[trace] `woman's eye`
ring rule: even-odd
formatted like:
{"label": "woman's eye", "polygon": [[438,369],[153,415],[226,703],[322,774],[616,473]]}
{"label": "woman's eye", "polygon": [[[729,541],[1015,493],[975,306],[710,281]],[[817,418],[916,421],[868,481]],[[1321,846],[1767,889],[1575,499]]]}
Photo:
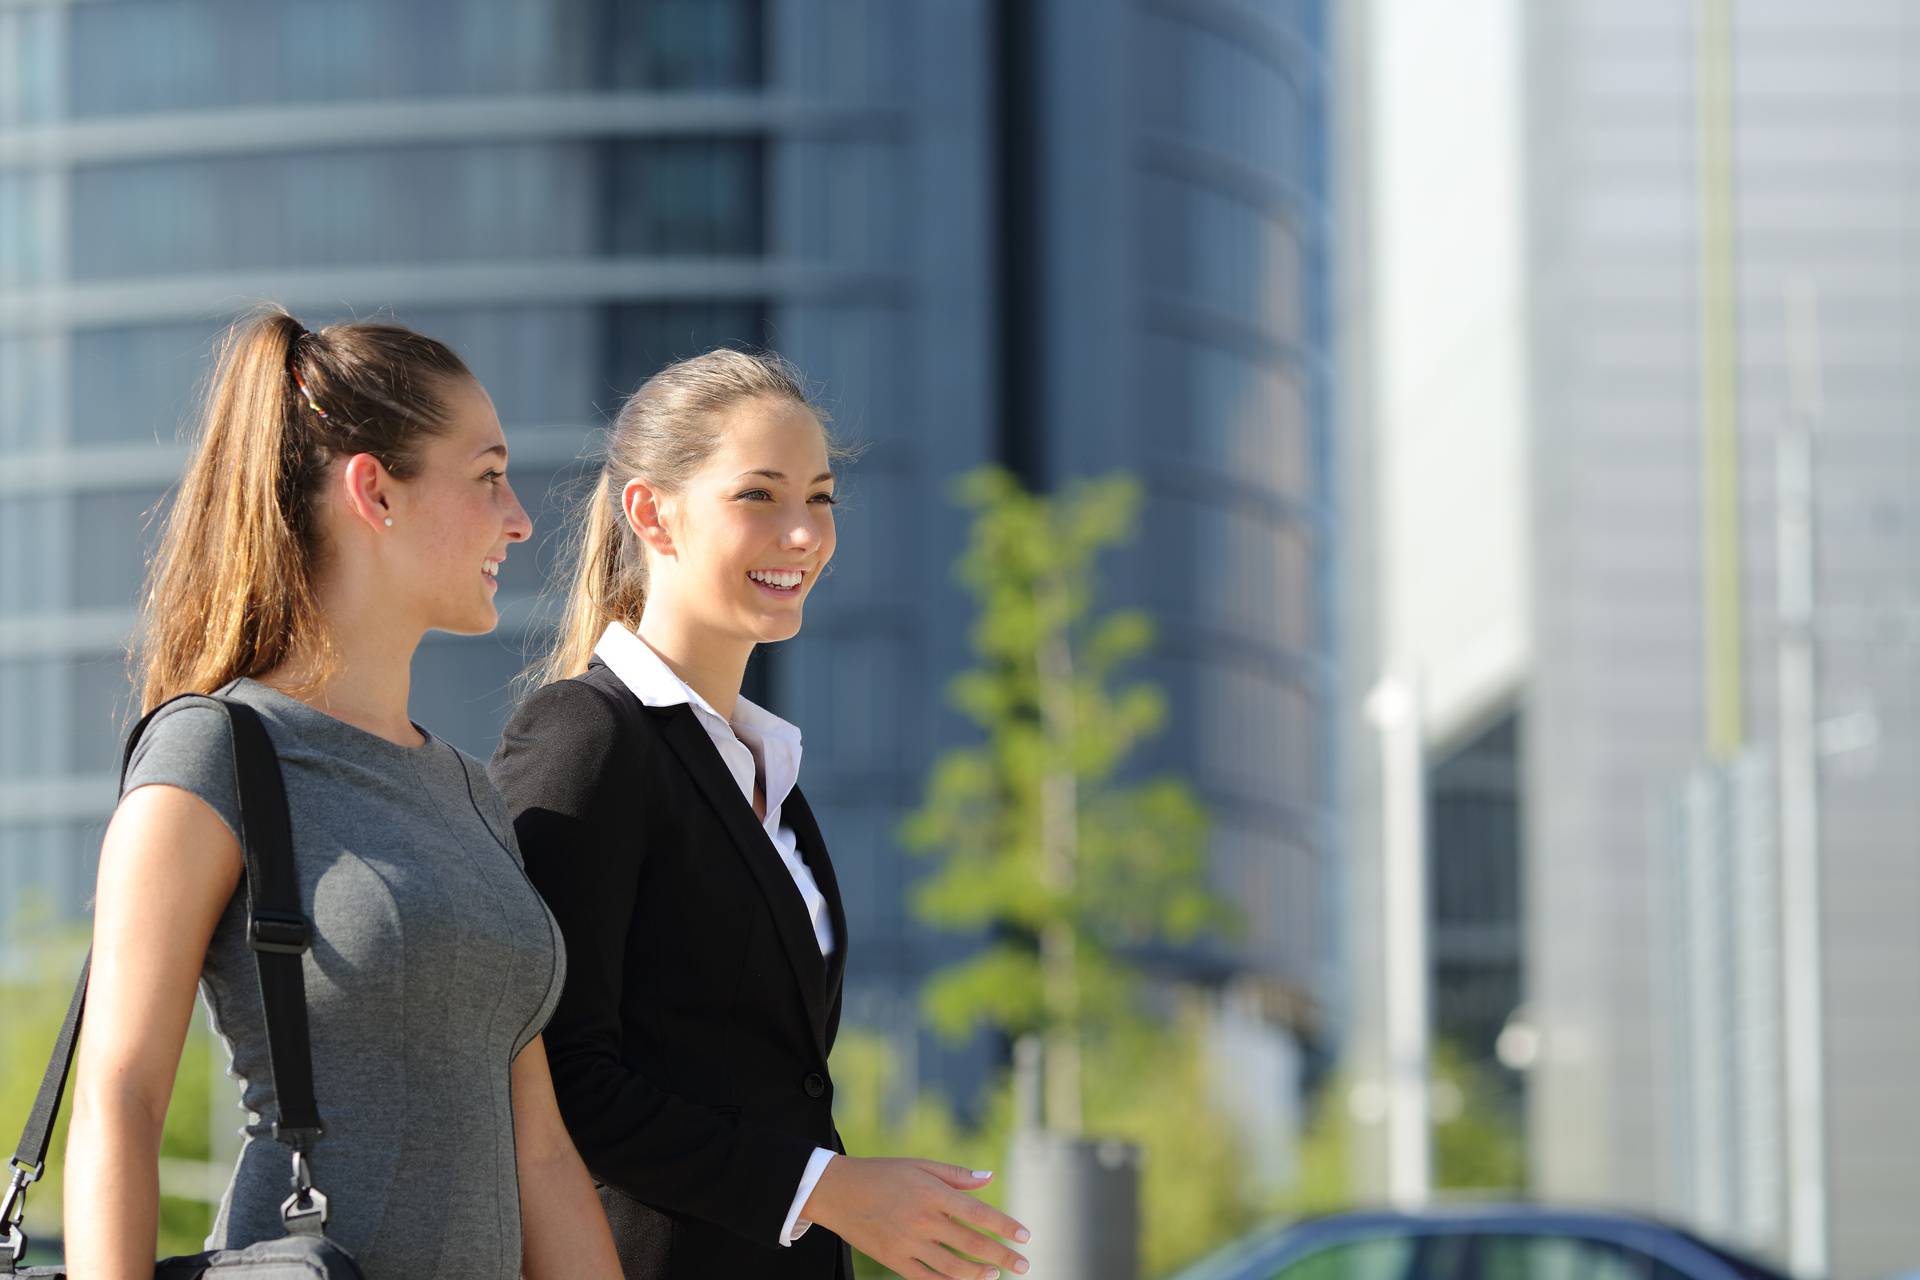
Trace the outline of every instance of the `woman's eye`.
{"label": "woman's eye", "polygon": [[833,495],[824,493],[813,495],[812,501],[831,506],[838,505],[839,500]]}
{"label": "woman's eye", "polygon": [[743,500],[771,500],[771,494],[766,489],[756,489],[741,493],[738,497]]}
{"label": "woman's eye", "polygon": [[490,469],[479,478],[491,484],[505,478],[504,472]]}

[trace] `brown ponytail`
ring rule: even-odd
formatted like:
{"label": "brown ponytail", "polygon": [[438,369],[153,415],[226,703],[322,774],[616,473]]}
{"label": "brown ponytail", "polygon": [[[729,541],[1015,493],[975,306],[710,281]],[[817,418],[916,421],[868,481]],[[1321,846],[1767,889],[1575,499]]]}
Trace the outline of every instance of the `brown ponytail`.
{"label": "brown ponytail", "polygon": [[413,474],[423,442],[445,429],[447,381],[471,376],[457,355],[442,344],[395,325],[348,324],[309,333],[291,314],[275,309],[236,323],[225,335],[182,481],[174,495],[149,573],[133,655],[134,677],[144,711],[181,692],[209,692],[240,676],[259,676],[283,664],[299,647],[310,660],[309,679],[321,679],[331,668],[334,650],[316,594],[316,571],[322,552],[312,505],[328,467],[337,459],[370,452],[400,479]]}
{"label": "brown ponytail", "polygon": [[[666,492],[677,492],[717,448],[721,438],[720,412],[741,401],[768,396],[805,406],[824,423],[827,417],[808,395],[803,374],[777,353],[719,349],[671,364],[651,377],[625,402],[606,433],[603,466],[589,494],[570,518],[558,579],[566,593],[553,636],[520,679],[525,690],[583,673],[599,636],[612,620],[637,628],[646,601],[647,581],[644,550],[626,520],[622,499],[627,480],[642,476]],[[829,440],[830,454],[845,456]]]}

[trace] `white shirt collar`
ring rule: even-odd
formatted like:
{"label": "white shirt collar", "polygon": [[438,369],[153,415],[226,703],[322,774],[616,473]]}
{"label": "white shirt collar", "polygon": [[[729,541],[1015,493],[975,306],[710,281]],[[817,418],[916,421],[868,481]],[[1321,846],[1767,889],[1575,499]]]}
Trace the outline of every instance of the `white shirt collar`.
{"label": "white shirt collar", "polygon": [[690,703],[707,714],[723,720],[698,692],[680,678],[664,660],[631,630],[619,621],[611,621],[596,644],[594,652],[646,706],[661,707]]}
{"label": "white shirt collar", "polygon": [[[645,705],[659,708],[690,703],[712,737],[721,729],[744,744],[760,762],[766,802],[770,815],[781,805],[796,783],[803,741],[799,728],[742,696],[737,698],[733,720],[721,716],[699,693],[678,676],[645,641],[619,621],[611,621],[593,651]],[[748,775],[741,787],[751,799],[752,774]]]}
{"label": "white shirt collar", "polygon": [[802,748],[798,728],[747,699],[738,697],[732,723],[718,715],[702,696],[678,676],[667,663],[630,629],[617,622],[610,623],[595,646],[595,653],[643,704],[657,708],[689,704],[749,807],[752,803],[757,772],[764,788],[765,816],[761,824],[797,887],[823,956],[836,946],[830,911],[814,877],[798,850],[795,832],[782,816],[782,808],[796,786]]}

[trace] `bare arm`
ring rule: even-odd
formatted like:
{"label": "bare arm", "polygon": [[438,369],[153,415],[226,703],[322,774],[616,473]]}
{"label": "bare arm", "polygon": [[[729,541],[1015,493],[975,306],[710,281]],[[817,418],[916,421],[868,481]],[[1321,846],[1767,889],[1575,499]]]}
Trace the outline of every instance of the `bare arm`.
{"label": "bare arm", "polygon": [[592,1277],[620,1280],[621,1270],[607,1221],[589,1174],[566,1130],[555,1100],[542,1037],[537,1037],[517,1056],[512,1067],[511,1087],[523,1236],[523,1271],[528,1280]]}
{"label": "bare arm", "polygon": [[65,1230],[69,1273],[73,1280],[151,1280],[158,1219],[158,1157],[160,1137],[204,959],[215,926],[238,883],[242,864],[239,843],[216,812],[192,793],[169,785],[140,786],[120,801],[103,842],[97,883],[91,976],[73,1083],[72,1113],[66,1153]]}

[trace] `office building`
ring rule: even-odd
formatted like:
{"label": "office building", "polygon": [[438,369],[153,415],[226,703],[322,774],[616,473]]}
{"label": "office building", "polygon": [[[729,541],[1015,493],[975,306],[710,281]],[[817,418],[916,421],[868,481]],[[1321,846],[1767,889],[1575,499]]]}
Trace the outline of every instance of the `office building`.
{"label": "office building", "polygon": [[[1920,868],[1911,855],[1916,735],[1913,568],[1920,542],[1913,344],[1916,163],[1909,140],[1920,16],[1898,3],[1672,5],[1653,0],[1565,0],[1526,7],[1533,623],[1525,749],[1529,1003],[1543,1039],[1529,1087],[1534,1187],[1543,1196],[1650,1208],[1847,1279],[1901,1272],[1920,1258],[1910,1190],[1920,1178],[1920,1112],[1907,1101],[1920,1028],[1909,977],[1920,970]],[[1784,627],[1776,472],[1781,436],[1796,421],[1812,430],[1818,806],[1818,950],[1810,968],[1786,962],[1780,920],[1812,905],[1777,890],[1782,659],[1795,637]],[[1799,1038],[1788,989],[1801,982],[1825,994],[1813,1141],[1796,1143],[1791,1063]]]}

